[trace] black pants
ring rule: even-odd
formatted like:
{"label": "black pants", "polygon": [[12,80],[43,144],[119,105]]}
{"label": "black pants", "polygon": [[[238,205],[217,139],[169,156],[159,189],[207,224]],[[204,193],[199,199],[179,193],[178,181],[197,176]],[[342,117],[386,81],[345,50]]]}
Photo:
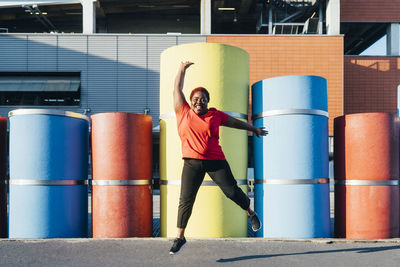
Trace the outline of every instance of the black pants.
{"label": "black pants", "polygon": [[182,173],[182,180],[178,213],[177,228],[186,228],[190,216],[192,212],[193,205],[198,191],[204,179],[205,173],[208,173],[212,179],[221,189],[226,196],[233,201],[243,209],[247,210],[250,204],[250,200],[246,194],[237,186],[237,182],[234,178],[228,163],[226,160],[212,160],[190,159],[184,159],[184,165]]}

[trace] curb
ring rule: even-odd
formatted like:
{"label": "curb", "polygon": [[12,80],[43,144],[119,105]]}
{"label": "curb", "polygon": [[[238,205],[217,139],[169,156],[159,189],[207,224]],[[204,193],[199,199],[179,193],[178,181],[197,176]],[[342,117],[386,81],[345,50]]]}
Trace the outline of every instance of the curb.
{"label": "curb", "polygon": [[[192,242],[203,241],[208,241],[213,242],[217,241],[230,242],[260,242],[264,243],[273,242],[306,242],[318,244],[348,243],[400,243],[400,238],[382,239],[355,239],[333,238],[326,238],[304,239],[287,239],[265,238],[199,238],[186,238]],[[60,241],[62,242],[73,243],[104,241],[153,241],[170,242],[175,238],[158,238],[160,237],[152,238],[144,238],[132,237],[130,238],[60,238],[38,239],[16,239],[0,238],[0,242],[13,242],[34,243]]]}

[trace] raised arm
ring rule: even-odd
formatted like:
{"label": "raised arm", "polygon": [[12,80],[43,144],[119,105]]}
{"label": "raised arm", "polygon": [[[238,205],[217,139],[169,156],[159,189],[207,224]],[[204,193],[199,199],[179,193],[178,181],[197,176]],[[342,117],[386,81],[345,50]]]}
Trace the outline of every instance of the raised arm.
{"label": "raised arm", "polygon": [[174,107],[175,112],[177,112],[186,100],[182,90],[183,90],[183,87],[186,69],[192,65],[194,63],[187,61],[185,62],[181,62],[177,75],[175,79],[174,89],[173,93]]}
{"label": "raised arm", "polygon": [[234,118],[230,116],[228,116],[228,120],[226,122],[223,126],[239,129],[241,129],[253,132],[257,137],[264,136],[268,134],[268,131],[264,130],[265,127],[256,127],[249,124],[240,120]]}

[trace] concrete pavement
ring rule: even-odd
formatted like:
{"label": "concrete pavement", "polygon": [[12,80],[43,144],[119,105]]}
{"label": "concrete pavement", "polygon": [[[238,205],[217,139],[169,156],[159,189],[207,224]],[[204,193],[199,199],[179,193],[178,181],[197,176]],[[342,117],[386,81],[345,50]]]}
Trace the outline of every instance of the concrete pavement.
{"label": "concrete pavement", "polygon": [[224,239],[189,239],[187,244],[178,255],[169,255],[169,249],[173,240],[162,238],[127,238],[125,239],[54,239],[24,240],[4,239],[0,240],[0,266],[138,266],[308,266],[336,266],[400,266],[400,239],[357,241],[335,239],[279,240],[252,238]]}
{"label": "concrete pavement", "polygon": [[[400,239],[369,240],[324,239],[284,240],[257,238],[199,239],[188,239],[188,243],[179,254],[170,256],[169,251],[173,239],[155,237],[153,238],[96,239],[89,238],[75,239],[40,239],[36,240],[22,239],[0,239],[0,266],[93,266],[97,267],[106,266],[243,266],[319,266],[325,267],[358,266],[400,266]],[[155,194],[153,198],[154,236],[159,236],[159,195]],[[333,205],[331,205],[331,219],[333,216]],[[249,228],[249,237],[254,235]]]}

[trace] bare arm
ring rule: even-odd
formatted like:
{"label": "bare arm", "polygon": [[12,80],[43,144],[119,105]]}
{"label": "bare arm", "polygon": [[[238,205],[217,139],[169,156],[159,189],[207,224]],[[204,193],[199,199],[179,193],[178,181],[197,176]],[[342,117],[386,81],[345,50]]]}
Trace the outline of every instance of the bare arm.
{"label": "bare arm", "polygon": [[257,137],[264,136],[268,134],[268,131],[264,130],[265,127],[256,127],[249,124],[240,120],[234,118],[230,116],[228,116],[228,120],[226,122],[223,126],[229,127],[232,128],[241,129],[253,132]]}
{"label": "bare arm", "polygon": [[175,79],[174,89],[173,93],[174,107],[175,112],[177,112],[186,100],[182,90],[183,90],[183,87],[186,69],[192,65],[194,63],[187,61],[185,62],[181,62],[177,75]]}

